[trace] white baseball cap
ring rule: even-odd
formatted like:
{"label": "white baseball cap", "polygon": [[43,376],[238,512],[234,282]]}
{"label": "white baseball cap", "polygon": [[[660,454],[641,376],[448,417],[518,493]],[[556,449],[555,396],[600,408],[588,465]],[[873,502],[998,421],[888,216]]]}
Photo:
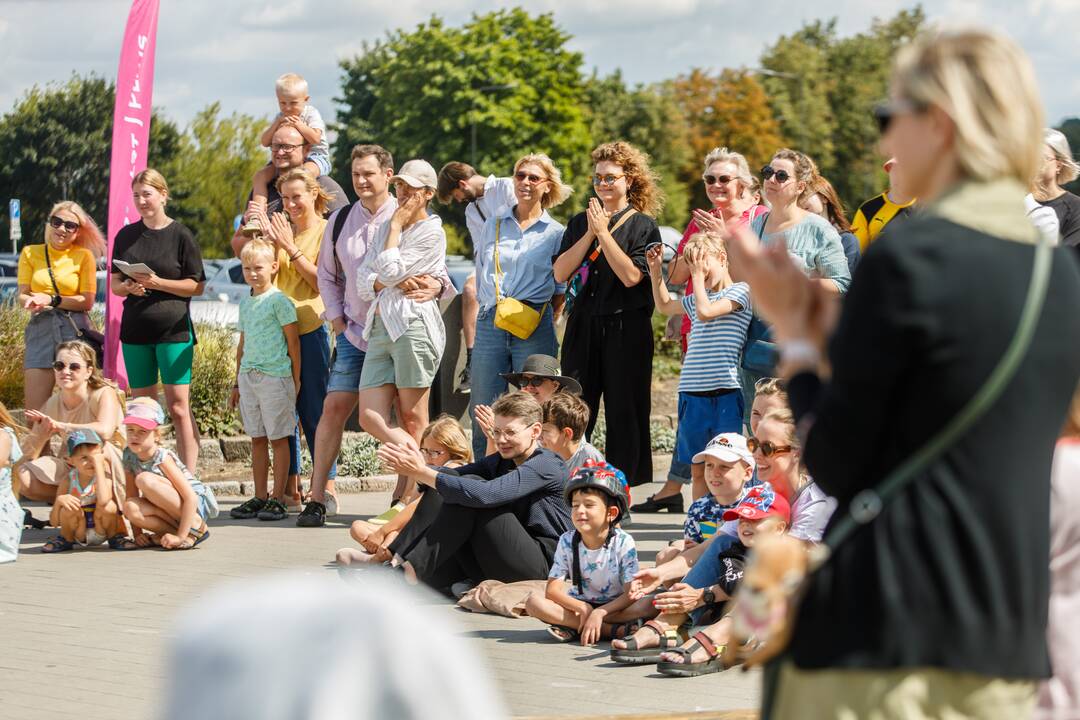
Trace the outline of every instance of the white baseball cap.
{"label": "white baseball cap", "polygon": [[404,163],[396,175],[392,176],[391,181],[401,180],[414,188],[426,188],[437,189],[437,175],[432,165],[423,159],[414,159]]}
{"label": "white baseball cap", "polygon": [[708,444],[704,450],[695,455],[692,459],[692,463],[700,463],[705,461],[706,457],[712,457],[727,462],[744,461],[752,470],[756,468],[756,464],[753,454],[749,449],[744,436],[738,433],[722,433],[713,438]]}

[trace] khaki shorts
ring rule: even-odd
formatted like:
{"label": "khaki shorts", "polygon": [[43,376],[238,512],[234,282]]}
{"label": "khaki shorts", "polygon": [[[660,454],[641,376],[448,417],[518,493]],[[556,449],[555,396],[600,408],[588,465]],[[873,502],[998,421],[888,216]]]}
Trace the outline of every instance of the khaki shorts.
{"label": "khaki shorts", "polygon": [[787,662],[780,670],[772,717],[778,720],[949,720],[956,718],[978,718],[982,720],[1015,720],[1031,717],[1035,702],[1035,681],[1012,680],[932,668],[910,668],[886,671],[838,670],[802,671]]}
{"label": "khaki shorts", "polygon": [[292,436],[297,423],[296,405],[296,390],[292,377],[280,377],[266,374],[256,370],[241,372],[238,380],[240,396],[240,411],[245,433],[252,437],[264,437],[274,440]]}
{"label": "khaki shorts", "polygon": [[442,350],[436,349],[421,318],[415,318],[404,333],[395,341],[391,340],[380,317],[376,315],[374,319],[359,384],[360,389],[394,385],[399,388],[430,388],[435,378],[441,358]]}

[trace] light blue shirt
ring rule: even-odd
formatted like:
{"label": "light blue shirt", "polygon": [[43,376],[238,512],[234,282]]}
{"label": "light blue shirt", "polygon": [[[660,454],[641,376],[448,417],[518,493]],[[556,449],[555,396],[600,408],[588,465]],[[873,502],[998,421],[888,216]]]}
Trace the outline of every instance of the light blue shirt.
{"label": "light blue shirt", "polygon": [[553,257],[558,254],[565,228],[545,211],[538,220],[523,231],[513,214],[513,208],[508,208],[498,216],[488,218],[479,241],[474,243],[478,299],[482,309],[488,310],[495,307],[497,300],[494,281],[495,273],[494,255],[497,231],[500,270],[499,285],[501,297],[511,297],[523,302],[539,305],[550,301],[553,295],[565,293],[565,284],[555,284],[553,272]]}
{"label": "light blue shirt", "polygon": [[851,280],[851,276],[839,234],[829,222],[817,215],[809,214],[801,221],[784,232],[765,234],[764,227],[769,215],[764,214],[752,221],[751,228],[761,239],[763,245],[769,246],[783,236],[790,254],[810,277],[828,279],[833,281],[841,293],[846,293]]}

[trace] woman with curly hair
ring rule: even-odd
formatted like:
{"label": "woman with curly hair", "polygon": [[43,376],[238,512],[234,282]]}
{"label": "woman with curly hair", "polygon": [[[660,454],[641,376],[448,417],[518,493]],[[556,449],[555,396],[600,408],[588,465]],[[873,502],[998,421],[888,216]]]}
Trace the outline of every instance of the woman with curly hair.
{"label": "woman with curly hair", "polygon": [[24,367],[25,371],[24,404],[25,409],[39,409],[51,395],[55,386],[53,366],[57,347],[64,342],[76,339],[78,330],[92,328],[87,313],[93,305],[96,291],[96,263],[106,250],[105,241],[96,224],[76,202],[63,201],[54,205],[44,226],[44,243],[25,246],[19,256],[18,269],[19,304],[32,315],[25,329]]}
{"label": "woman with curly hair", "polygon": [[649,424],[651,405],[650,388],[654,347],[651,320],[654,305],[645,256],[647,246],[662,242],[655,217],[664,200],[646,154],[623,141],[600,145],[592,152],[594,197],[590,199],[588,209],[569,220],[554,267],[555,282],[570,282],[567,299],[568,315],[562,356],[563,372],[579,381],[583,388],[582,396],[591,410],[587,432],[591,436],[602,396],[608,418],[619,418],[619,431],[607,435],[606,459],[624,471],[632,486],[653,481]]}

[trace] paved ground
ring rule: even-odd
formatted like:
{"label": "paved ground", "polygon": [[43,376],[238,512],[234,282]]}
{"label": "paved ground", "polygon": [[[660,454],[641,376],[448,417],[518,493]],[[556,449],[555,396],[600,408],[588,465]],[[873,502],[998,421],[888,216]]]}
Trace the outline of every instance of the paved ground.
{"label": "paved ground", "polygon": [[[291,519],[283,523],[240,522],[226,518],[232,503],[223,502],[223,516],[212,523],[212,537],[197,550],[185,553],[146,551],[122,553],[97,548],[46,557],[37,550],[51,532],[26,530],[18,562],[0,566],[0,716],[6,720],[66,718],[93,720],[149,719],[156,717],[163,687],[164,655],[175,614],[217,583],[289,567],[309,568],[312,574],[331,572],[327,565],[336,549],[348,543],[345,529],[351,520],[380,512],[390,500],[385,492],[342,496],[343,513],[324,529],[298,529]],[[448,603],[436,609],[477,643],[488,659],[507,704],[514,715],[571,715],[717,710],[756,707],[760,676],[735,670],[696,679],[674,679],[658,675],[653,667],[623,667],[609,663],[606,644],[591,649],[550,643],[541,624],[528,618],[516,620],[462,612]],[[679,519],[663,515],[639,516],[631,530],[644,561],[652,561],[658,549],[680,532]],[[646,497],[648,488],[635,489],[635,497]],[[37,506],[34,514],[44,518],[45,509]]]}

